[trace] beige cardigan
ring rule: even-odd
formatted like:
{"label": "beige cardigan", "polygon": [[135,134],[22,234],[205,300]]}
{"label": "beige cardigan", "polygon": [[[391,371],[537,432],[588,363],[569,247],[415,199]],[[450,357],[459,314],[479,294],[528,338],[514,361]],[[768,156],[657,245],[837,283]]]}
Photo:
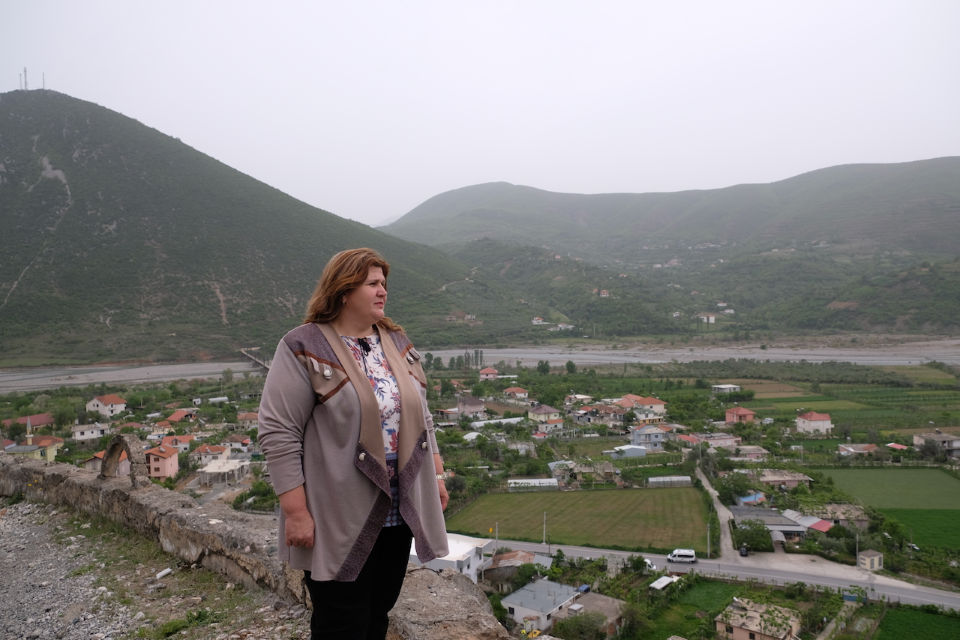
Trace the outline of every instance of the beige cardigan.
{"label": "beige cardigan", "polygon": [[[259,443],[266,457],[272,482],[278,495],[304,484],[307,506],[315,522],[315,543],[312,549],[285,546],[285,519],[282,512],[279,519],[279,558],[295,569],[311,571],[313,580],[355,581],[371,551],[392,503],[381,430],[379,404],[363,370],[336,331],[326,324],[305,324],[289,332],[280,342],[266,380],[259,412]],[[426,378],[420,363],[420,356],[405,335],[378,329],[385,357],[396,378],[402,400],[398,455],[400,513],[413,532],[418,559],[424,563],[448,553],[446,532],[432,455],[438,452],[432,419],[426,401]]]}

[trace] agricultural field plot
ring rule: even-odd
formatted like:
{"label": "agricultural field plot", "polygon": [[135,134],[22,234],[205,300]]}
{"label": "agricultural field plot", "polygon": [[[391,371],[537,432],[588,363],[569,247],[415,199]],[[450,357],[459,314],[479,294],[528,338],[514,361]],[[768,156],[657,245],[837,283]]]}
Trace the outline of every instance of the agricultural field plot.
{"label": "agricultural field plot", "polygon": [[954,549],[960,549],[960,510],[950,509],[903,509],[885,508],[880,510],[886,515],[899,521],[912,535],[913,542],[922,548],[937,547],[944,547]]}
{"label": "agricultural field plot", "polygon": [[960,481],[938,470],[932,469],[886,469],[825,469],[824,473],[831,476],[839,487],[860,499],[863,504],[882,509],[892,508],[899,509],[935,509],[939,510],[960,509]]}
{"label": "agricultural field plot", "polygon": [[936,614],[899,608],[889,610],[883,619],[875,636],[875,640],[901,640],[905,638],[922,638],[926,640],[953,640],[960,637],[960,619]]}
{"label": "agricultural field plot", "polygon": [[447,521],[447,530],[483,537],[493,537],[489,530],[498,523],[500,539],[523,539],[541,541],[543,536],[543,513],[546,512],[548,541],[555,545],[580,545],[658,548],[688,547],[706,553],[706,516],[700,494],[693,488],[670,488],[664,489],[484,494]]}
{"label": "agricultural field plot", "polygon": [[928,382],[946,384],[953,384],[957,382],[956,377],[948,373],[934,368],[921,365],[891,365],[878,367],[886,372],[898,373],[918,382]]}
{"label": "agricultural field plot", "polygon": [[755,398],[759,399],[772,398],[781,398],[797,397],[809,394],[809,391],[805,389],[788,384],[773,381],[769,381],[746,379],[722,380],[722,384],[735,384],[740,385],[743,390],[751,390],[755,392]]}
{"label": "agricultural field plot", "polygon": [[859,410],[872,409],[867,405],[847,400],[832,400],[808,402],[801,399],[774,403],[777,409],[781,411],[795,411],[800,408],[806,411],[811,411],[824,412],[846,410]]}

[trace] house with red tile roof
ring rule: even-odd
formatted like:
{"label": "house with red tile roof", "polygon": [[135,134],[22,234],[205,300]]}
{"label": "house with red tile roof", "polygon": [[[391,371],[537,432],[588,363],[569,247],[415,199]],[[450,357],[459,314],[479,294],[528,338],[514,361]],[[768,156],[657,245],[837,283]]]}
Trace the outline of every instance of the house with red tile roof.
{"label": "house with red tile roof", "polygon": [[144,451],[148,469],[148,477],[152,478],[156,478],[162,481],[169,477],[175,477],[179,469],[178,449],[171,446],[160,445],[160,446]]}
{"label": "house with red tile roof", "polygon": [[796,428],[797,432],[808,433],[816,433],[827,434],[832,432],[833,428],[829,414],[823,414],[811,411],[799,415],[796,419]]}
{"label": "house with red tile roof", "polygon": [[192,422],[196,417],[196,411],[192,409],[181,409],[176,411],[167,418],[167,421],[171,423],[177,423],[185,419]]}
{"label": "house with red tile roof", "polygon": [[744,423],[753,422],[756,415],[753,411],[738,406],[733,408],[727,409],[725,413],[727,423]]}
{"label": "house with red tile roof", "polygon": [[497,380],[498,372],[495,368],[489,367],[483,369],[479,372],[479,376],[481,381],[488,380]]}
{"label": "house with red tile roof", "polygon": [[126,401],[115,394],[108,394],[110,395],[100,396],[93,399],[86,404],[86,410],[89,412],[95,411],[108,418],[115,416],[126,410]]}
{"label": "house with red tile roof", "polygon": [[251,444],[251,440],[248,436],[239,434],[232,434],[221,443],[234,451],[239,451],[244,452],[249,451]]}
{"label": "house with red tile roof", "polygon": [[[91,457],[81,462],[81,466],[88,470],[99,472],[102,466],[105,450],[96,453]],[[126,451],[122,451],[117,469],[115,475],[119,477],[122,476],[127,476],[130,474],[131,464],[128,458]]]}
{"label": "house with red tile roof", "polygon": [[644,397],[632,394],[625,394],[622,399],[632,402],[634,409],[642,409],[656,413],[660,415],[665,414],[666,403],[658,398],[650,397]]}
{"label": "house with red tile roof", "polygon": [[11,440],[5,439],[3,439],[2,443],[3,449],[7,449],[8,448],[16,445],[16,442]]}
{"label": "house with red tile roof", "polygon": [[237,420],[241,427],[250,428],[258,426],[258,412],[246,412],[244,413],[238,413]]}
{"label": "house with red tile roof", "polygon": [[41,413],[28,416],[25,416],[3,420],[2,423],[5,428],[12,426],[15,422],[25,426],[29,425],[33,428],[37,428],[47,426],[51,426],[55,424],[52,414],[48,413]]}
{"label": "house with red tile roof", "polygon": [[179,436],[175,435],[173,436],[166,436],[162,438],[161,445],[176,448],[180,452],[188,452],[190,444],[196,437],[192,435],[181,435]]}
{"label": "house with red tile roof", "polygon": [[520,387],[510,387],[503,390],[504,395],[518,399],[524,399],[528,398],[528,391]]}
{"label": "house with red tile roof", "polygon": [[838,453],[843,456],[858,455],[867,455],[874,452],[878,448],[876,444],[838,444]]}
{"label": "house with red tile roof", "polygon": [[190,459],[199,459],[201,465],[205,465],[214,460],[225,460],[229,458],[231,454],[231,448],[221,445],[205,445],[199,447],[189,454]]}

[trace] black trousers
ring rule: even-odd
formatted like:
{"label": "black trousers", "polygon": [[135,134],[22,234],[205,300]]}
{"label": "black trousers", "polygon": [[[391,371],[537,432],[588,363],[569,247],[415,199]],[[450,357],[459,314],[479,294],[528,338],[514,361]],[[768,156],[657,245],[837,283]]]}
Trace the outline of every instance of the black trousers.
{"label": "black trousers", "polygon": [[388,626],[388,614],[398,599],[406,571],[412,540],[412,533],[406,524],[382,528],[372,551],[355,582],[315,581],[311,579],[310,572],[306,572],[306,583],[313,605],[311,624],[312,640],[385,640]]}

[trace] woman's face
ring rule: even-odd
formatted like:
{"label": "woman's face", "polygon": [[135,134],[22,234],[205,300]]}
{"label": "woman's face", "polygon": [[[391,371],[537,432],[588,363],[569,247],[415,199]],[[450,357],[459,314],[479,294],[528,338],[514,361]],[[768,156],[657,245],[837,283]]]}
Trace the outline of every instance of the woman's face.
{"label": "woman's face", "polygon": [[341,312],[343,319],[359,325],[370,326],[374,325],[385,316],[384,308],[387,295],[385,278],[381,267],[371,267],[363,284],[346,295],[346,301]]}

